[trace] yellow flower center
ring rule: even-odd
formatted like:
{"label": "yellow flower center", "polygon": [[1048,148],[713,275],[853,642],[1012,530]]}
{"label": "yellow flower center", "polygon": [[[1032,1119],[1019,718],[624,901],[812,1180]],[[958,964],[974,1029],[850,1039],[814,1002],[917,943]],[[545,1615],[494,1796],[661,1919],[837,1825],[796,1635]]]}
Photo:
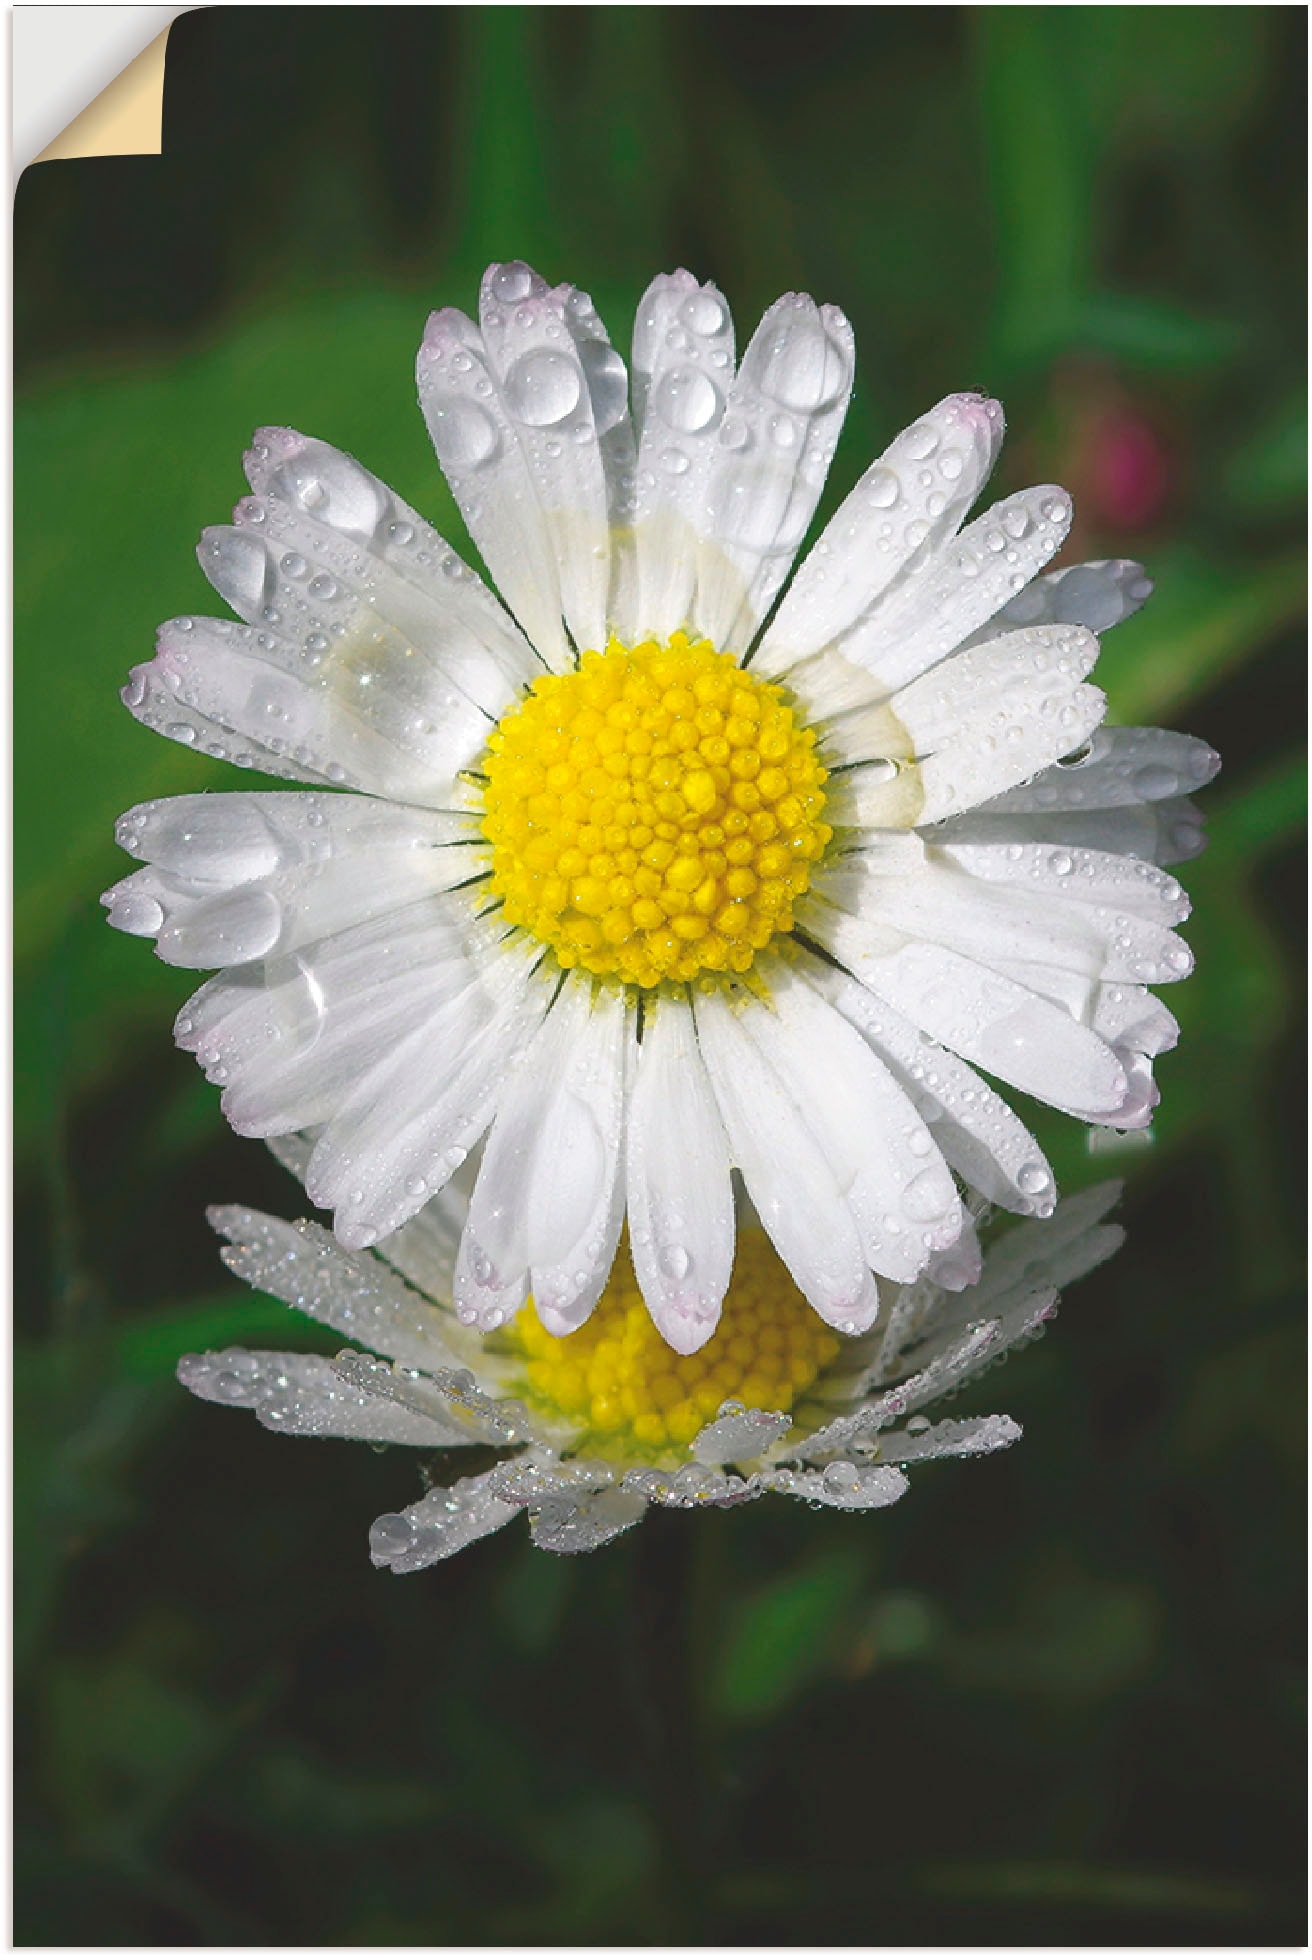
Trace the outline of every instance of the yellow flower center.
{"label": "yellow flower center", "polygon": [[751,1228],[739,1232],[733,1274],[715,1335],[696,1353],[685,1357],[667,1346],[647,1312],[625,1244],[594,1313],[579,1331],[560,1339],[546,1332],[531,1301],[519,1312],[510,1331],[526,1360],[527,1399],[542,1410],[577,1425],[590,1447],[607,1456],[680,1454],[727,1399],[772,1411],[789,1412],[838,1353],[840,1342],[806,1303],[762,1230]]}
{"label": "yellow flower center", "polygon": [[491,884],[509,919],[551,946],[559,963],[647,988],[708,973],[746,972],[758,950],[792,925],[793,908],[832,832],[822,820],[826,771],[817,757],[814,732],[800,725],[782,687],[756,680],[730,657],[679,632],[671,641],[587,652],[574,673],[539,678],[524,701],[501,720],[488,743],[483,831],[493,847]]}

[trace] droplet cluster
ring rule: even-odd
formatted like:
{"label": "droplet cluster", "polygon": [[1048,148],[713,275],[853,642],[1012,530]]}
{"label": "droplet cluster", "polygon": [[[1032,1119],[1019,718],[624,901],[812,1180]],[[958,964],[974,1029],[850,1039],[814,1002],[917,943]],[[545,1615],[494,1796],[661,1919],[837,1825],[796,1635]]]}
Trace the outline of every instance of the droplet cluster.
{"label": "droplet cluster", "polygon": [[715,1335],[693,1355],[683,1356],[668,1347],[650,1317],[624,1246],[596,1310],[580,1330],[560,1339],[545,1331],[531,1302],[518,1314],[512,1331],[526,1359],[526,1398],[551,1414],[577,1424],[600,1454],[613,1456],[675,1449],[680,1455],[729,1400],[758,1409],[788,1412],[838,1353],[840,1342],[806,1303],[763,1232],[752,1228],[739,1233],[733,1276]]}
{"label": "droplet cluster", "polygon": [[825,775],[812,731],[800,724],[782,687],[755,680],[729,656],[679,633],[671,641],[587,652],[574,673],[539,678],[522,704],[502,719],[488,743],[483,831],[493,847],[492,887],[510,920],[552,946],[559,963],[647,988],[708,973],[746,972],[760,949],[792,926],[793,909],[832,833],[822,819]]}

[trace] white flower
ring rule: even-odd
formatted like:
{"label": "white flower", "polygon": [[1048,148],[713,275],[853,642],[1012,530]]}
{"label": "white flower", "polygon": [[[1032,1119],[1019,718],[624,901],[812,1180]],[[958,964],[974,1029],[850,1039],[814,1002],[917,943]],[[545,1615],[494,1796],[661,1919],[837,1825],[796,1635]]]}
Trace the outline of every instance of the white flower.
{"label": "white flower", "polygon": [[[377,1519],[369,1536],[373,1563],[406,1573],[447,1556],[527,1510],[536,1544],[561,1553],[594,1549],[639,1521],[650,1503],[681,1508],[736,1505],[772,1491],[847,1510],[880,1508],[907,1490],[904,1466],[934,1457],[983,1455],[1010,1445],[1022,1432],[1005,1414],[930,1420],[921,1412],[1040,1331],[1055,1309],[1056,1291],[1112,1254],[1124,1233],[1103,1221],[1120,1188],[1109,1184],[1063,1201],[1047,1219],[1026,1221],[990,1247],[978,1281],[953,1293],[929,1277],[889,1291],[887,1312],[865,1337],[842,1341],[814,1317],[758,1225],[744,1223],[720,1329],[696,1356],[677,1356],[663,1343],[642,1304],[627,1258],[621,1255],[590,1324],[563,1340],[547,1333],[530,1302],[496,1335],[474,1335],[449,1308],[468,1203],[463,1175],[376,1251],[349,1253],[322,1227],[225,1206],[210,1213],[233,1272],[373,1351],[346,1348],[334,1358],[236,1349],[182,1358],[178,1378],[203,1399],[252,1409],[267,1428],[294,1435],[344,1437],[437,1451],[482,1444],[497,1460],[473,1474],[437,1484],[404,1511]],[[279,1152],[298,1171],[309,1153],[295,1140]]]}
{"label": "white flower", "polygon": [[1104,697],[1086,682],[1102,631],[1135,610],[1151,588],[1139,565],[1110,560],[1039,576],[1067,533],[1071,501],[1051,486],[1012,495],[962,529],[1002,442],[1001,407],[976,395],[949,396],[894,442],[845,500],[775,608],[822,489],[853,381],[852,331],[839,311],[790,294],[769,310],[736,368],[725,301],[685,272],[656,278],[639,307],[628,376],[586,295],[508,263],[485,275],[478,326],[451,309],[432,315],[418,359],[419,396],[441,463],[505,607],[414,512],[352,458],[290,431],[263,430],[245,461],[253,492],[199,547],[206,575],[244,620],[174,619],[123,697],[145,724],[213,755],[310,785],[295,792],[185,796],[139,807],[120,821],[119,842],[147,865],[106,894],[112,921],[181,966],[220,967],[176,1023],[243,1135],[319,1132],[306,1183],[347,1248],[369,1246],[417,1212],[487,1136],[452,1285],[461,1318],[492,1330],[533,1299],[553,1333],[578,1328],[601,1295],[625,1218],[641,1291],[666,1341],[689,1353],[712,1336],[733,1263],[735,1165],[796,1284],[829,1324],[855,1334],[876,1320],[880,1281],[907,1283],[969,1230],[956,1179],[1022,1215],[1049,1211],[1056,1187],[1036,1141],[976,1069],[1097,1125],[1144,1125],[1155,1099],[1150,1065],[1178,1031],[1146,986],[1188,973],[1181,886],[1158,867],[1198,849],[1202,827],[1184,793],[1211,777],[1218,760],[1203,743],[1155,729],[1101,729]]}

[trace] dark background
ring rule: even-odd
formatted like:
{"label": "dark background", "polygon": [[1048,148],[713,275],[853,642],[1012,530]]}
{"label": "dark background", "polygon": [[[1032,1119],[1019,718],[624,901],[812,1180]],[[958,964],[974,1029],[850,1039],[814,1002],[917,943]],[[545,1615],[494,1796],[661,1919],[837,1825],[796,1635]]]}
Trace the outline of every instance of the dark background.
{"label": "dark background", "polygon": [[[216,8],[183,17],[170,36],[162,157],[43,163],[24,173],[17,196],[16,937],[18,1941],[25,1943],[1256,1944],[1302,1940],[1302,985],[1304,15],[1301,8]],[[414,404],[412,360],[430,305],[473,305],[482,265],[516,255],[591,289],[619,344],[650,274],[683,262],[722,284],[741,329],[788,286],[840,302],[858,330],[858,389],[822,516],[887,438],[948,390],[984,385],[1004,396],[1012,429],[999,487],[1057,479],[1077,494],[1077,555],[1142,555],[1160,589],[1099,665],[1115,719],[1183,726],[1224,751],[1207,857],[1187,869],[1199,974],[1170,994],[1184,1027],[1151,1150],[1091,1158],[1077,1125],[1041,1121],[1065,1185],[1126,1170],[1127,1249],[1072,1293],[1054,1332],[971,1398],[1024,1420],[1025,1442],[999,1460],[929,1467],[894,1511],[861,1519],[774,1501],[708,1518],[663,1517],[587,1561],[533,1553],[521,1527],[404,1581],[368,1567],[366,1525],[419,1493],[407,1454],[288,1441],[186,1397],[170,1378],[178,1352],[237,1339],[315,1345],[316,1331],[224,1278],[202,1206],[239,1198],[294,1212],[298,1193],[257,1145],[236,1140],[168,1027],[189,980],[101,924],[95,894],[127,868],[112,846],[112,818],[145,797],[236,778],[133,724],[115,693],[164,616],[215,608],[190,549],[242,491],[238,455],[259,422],[292,423],[353,451],[462,542]],[[658,1659],[681,1597],[692,1627],[688,1712]]]}

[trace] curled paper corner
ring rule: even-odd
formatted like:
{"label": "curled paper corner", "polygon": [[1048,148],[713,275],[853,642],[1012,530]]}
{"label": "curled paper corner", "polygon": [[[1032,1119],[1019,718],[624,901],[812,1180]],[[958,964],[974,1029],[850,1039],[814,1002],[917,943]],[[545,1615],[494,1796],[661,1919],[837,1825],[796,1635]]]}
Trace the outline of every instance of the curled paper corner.
{"label": "curled paper corner", "polygon": [[28,5],[14,9],[13,134],[15,175],[32,162],[102,156],[160,154],[166,48],[173,21],[191,8],[167,6],[74,6]]}

